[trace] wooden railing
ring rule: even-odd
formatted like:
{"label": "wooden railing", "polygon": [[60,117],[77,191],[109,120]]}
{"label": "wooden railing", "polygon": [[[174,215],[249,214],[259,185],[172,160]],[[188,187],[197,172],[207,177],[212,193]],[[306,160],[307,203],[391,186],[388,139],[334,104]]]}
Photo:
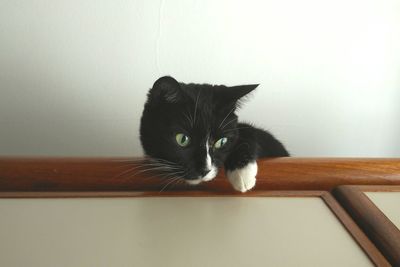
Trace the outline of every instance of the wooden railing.
{"label": "wooden railing", "polygon": [[0,198],[95,197],[204,196],[215,196],[226,195],[238,197],[267,196],[291,196],[300,197],[321,196],[341,222],[364,250],[376,266],[389,266],[388,260],[393,266],[400,266],[400,231],[362,192],[360,188],[375,188],[398,192],[400,188],[400,159],[366,158],[285,158],[263,159],[258,161],[259,169],[256,188],[251,192],[243,194],[234,191],[225,177],[222,170],[214,180],[195,186],[191,186],[172,177],[164,179],[149,171],[148,162],[142,158],[22,158],[0,157]]}
{"label": "wooden railing", "polygon": [[[225,192],[233,190],[224,176],[224,172],[220,171],[219,175],[212,181],[195,186],[186,185],[185,183],[161,178],[147,170],[142,158],[30,158],[0,157],[0,191],[150,191],[171,191],[194,190],[220,191]],[[370,158],[275,158],[258,160],[259,168],[257,183],[255,190],[330,190],[339,185],[400,185],[400,159]]]}

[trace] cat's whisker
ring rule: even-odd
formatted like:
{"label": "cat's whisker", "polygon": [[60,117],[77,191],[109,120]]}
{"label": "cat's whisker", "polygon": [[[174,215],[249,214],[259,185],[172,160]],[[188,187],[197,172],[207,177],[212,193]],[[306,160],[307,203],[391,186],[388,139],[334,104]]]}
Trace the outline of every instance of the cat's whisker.
{"label": "cat's whisker", "polygon": [[177,171],[179,172],[168,173],[161,176],[159,176],[159,177],[164,179],[174,177],[179,177],[179,175],[181,172],[182,171]]}
{"label": "cat's whisker", "polygon": [[220,127],[222,126],[224,122],[228,117],[236,108],[236,107],[235,105],[225,117],[222,121],[218,128],[222,128]]}
{"label": "cat's whisker", "polygon": [[142,164],[135,163],[125,164],[116,166],[117,168],[132,167],[136,167],[134,166],[141,168],[139,167],[146,166],[159,166],[174,167],[178,168],[178,166],[174,166],[162,163],[150,162],[146,163],[140,163]]}
{"label": "cat's whisker", "polygon": [[176,177],[170,177],[168,178],[162,178],[161,183],[163,185],[164,185]]}
{"label": "cat's whisker", "polygon": [[163,167],[152,167],[154,168],[150,168],[143,170],[141,170],[136,173],[136,175],[142,173],[149,172],[147,171],[162,170],[167,170],[167,168]]}
{"label": "cat's whisker", "polygon": [[171,181],[173,181],[171,180],[175,178],[174,177],[170,177],[172,178],[165,179],[161,181],[160,185],[163,186],[167,184]]}
{"label": "cat's whisker", "polygon": [[221,129],[222,130],[228,125],[233,122],[237,120],[237,118],[235,118],[231,120],[223,125]]}
{"label": "cat's whisker", "polygon": [[175,163],[164,159],[156,158],[150,158],[149,161],[159,162],[166,163],[174,165],[179,165]]}
{"label": "cat's whisker", "polygon": [[114,159],[110,161],[117,162],[144,162],[148,160],[150,160],[145,158],[142,158],[138,159]]}
{"label": "cat's whisker", "polygon": [[[151,175],[153,177],[155,176],[159,178],[169,177],[170,176],[174,176],[178,174],[182,173],[182,171],[180,167],[179,169],[177,168],[175,169],[163,166],[158,166],[160,167],[155,167],[149,168],[142,170],[140,170],[132,174],[130,174],[129,178],[133,178],[137,175],[141,173],[149,172],[151,171],[155,171],[156,172]],[[147,174],[146,177],[148,176]]]}
{"label": "cat's whisker", "polygon": [[191,122],[191,126],[193,129],[194,123],[193,118],[190,112],[190,110],[188,110],[186,114],[189,116]]}
{"label": "cat's whisker", "polygon": [[191,126],[192,128],[193,126],[193,119],[190,117],[185,113],[182,114],[186,117],[186,118]]}
{"label": "cat's whisker", "polygon": [[[164,167],[170,169],[177,169],[180,167],[178,166],[174,166],[166,164],[158,163],[147,163],[149,164],[144,164],[136,165],[138,164],[132,165],[124,165],[124,168],[125,167],[130,166],[139,168],[144,167]],[[123,166],[119,166],[119,167],[123,167]]]}
{"label": "cat's whisker", "polygon": [[[177,167],[175,167],[164,165],[157,163],[147,163],[149,164],[133,165],[134,166],[130,165],[127,166],[132,166],[132,168],[130,168],[124,171],[115,177],[115,176],[112,178],[117,178],[124,175],[125,174],[130,172],[141,168],[154,167],[163,167],[167,169],[171,169],[172,170],[176,168],[177,170]],[[126,165],[123,167],[127,167]],[[121,167],[123,166],[118,166]]]}
{"label": "cat's whisker", "polygon": [[[168,170],[167,168],[163,167],[157,167],[149,168],[142,170],[139,169],[141,168],[145,166],[137,166],[136,168],[132,168],[125,171],[118,175],[116,178],[123,176],[125,176],[129,175],[129,178],[131,178],[137,175],[137,174],[142,173],[153,170],[160,170],[165,169],[163,170]],[[132,174],[130,173],[136,170],[138,169],[140,170]]]}
{"label": "cat's whisker", "polygon": [[123,164],[115,166],[117,168],[122,168],[131,167],[138,166],[138,164],[136,163],[128,163],[130,164],[124,163],[126,164]]}
{"label": "cat's whisker", "polygon": [[239,127],[237,128],[230,129],[222,132],[226,133],[225,132],[235,131],[240,129],[244,129],[251,128],[253,127]]}
{"label": "cat's whisker", "polygon": [[174,184],[173,182],[170,188],[171,189],[175,186],[179,184],[182,180],[181,176],[180,178],[179,176],[177,180],[175,180]]}
{"label": "cat's whisker", "polygon": [[175,181],[181,179],[178,177],[174,177],[176,178],[172,178],[172,180],[165,185],[159,192],[160,193],[165,189],[172,183],[175,182]]}
{"label": "cat's whisker", "polygon": [[195,124],[196,122],[197,107],[199,98],[201,91],[201,90],[200,88],[196,99],[194,111],[194,120],[192,128]]}
{"label": "cat's whisker", "polygon": [[113,179],[115,179],[125,175],[125,174],[129,174],[128,173],[133,171],[141,167],[142,166],[135,166],[137,167],[130,168],[126,170],[121,173],[118,174],[113,177]]}
{"label": "cat's whisker", "polygon": [[[178,174],[180,173],[180,171],[169,173],[171,172],[165,171],[164,173],[160,171],[157,173],[155,173],[151,176],[145,176],[145,179],[151,178],[155,179],[155,178],[161,181],[167,179],[167,180],[174,177]],[[132,178],[137,174],[133,174],[135,175],[130,178]]]}
{"label": "cat's whisker", "polygon": [[157,158],[143,158],[139,159],[135,159],[117,160],[118,159],[114,160],[111,161],[118,162],[124,162],[129,163],[138,164],[140,163],[141,165],[149,163],[167,163],[173,165],[178,165],[175,163],[170,161]]}
{"label": "cat's whisker", "polygon": [[140,163],[140,165],[157,164],[162,164],[170,166],[179,166],[179,165],[173,162],[167,160],[156,158],[147,158],[139,160],[130,162],[136,164]]}
{"label": "cat's whisker", "polygon": [[186,182],[184,178],[189,172],[189,170],[185,168],[182,172],[182,175],[178,176],[181,178],[177,183],[186,184]]}
{"label": "cat's whisker", "polygon": [[159,177],[164,179],[167,178],[167,185],[164,186],[160,192],[161,192],[165,189],[170,185],[174,185],[174,184],[184,180],[184,176],[186,175],[187,171],[188,170],[181,169],[181,170],[174,172],[165,174]]}

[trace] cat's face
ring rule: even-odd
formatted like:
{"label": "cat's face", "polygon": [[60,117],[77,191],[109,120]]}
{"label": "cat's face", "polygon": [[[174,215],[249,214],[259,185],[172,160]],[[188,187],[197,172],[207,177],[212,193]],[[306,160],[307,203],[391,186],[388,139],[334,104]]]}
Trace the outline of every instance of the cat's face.
{"label": "cat's face", "polygon": [[140,135],[143,148],[146,154],[154,159],[159,170],[173,176],[181,178],[191,184],[196,184],[213,179],[217,175],[218,169],[222,165],[238,138],[237,117],[234,113],[239,99],[256,88],[256,85],[237,86],[233,87],[178,83],[173,77],[162,77],[155,82],[152,89],[150,89],[141,120]]}

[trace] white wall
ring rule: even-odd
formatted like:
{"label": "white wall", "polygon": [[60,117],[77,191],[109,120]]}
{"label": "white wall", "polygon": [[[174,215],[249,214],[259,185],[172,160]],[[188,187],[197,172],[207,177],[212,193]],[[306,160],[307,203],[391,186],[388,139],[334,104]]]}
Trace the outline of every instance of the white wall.
{"label": "white wall", "polygon": [[247,83],[262,84],[240,113],[241,118],[269,129],[285,142],[292,153],[298,156],[400,156],[400,2],[396,0],[350,0],[328,1],[315,0],[247,1],[178,1],[66,0],[62,1],[42,0],[30,1],[0,0],[0,155],[27,155],[104,156],[141,155],[141,151],[138,135],[138,124],[147,90],[158,76],[169,74],[184,82],[202,82],[232,85]]}

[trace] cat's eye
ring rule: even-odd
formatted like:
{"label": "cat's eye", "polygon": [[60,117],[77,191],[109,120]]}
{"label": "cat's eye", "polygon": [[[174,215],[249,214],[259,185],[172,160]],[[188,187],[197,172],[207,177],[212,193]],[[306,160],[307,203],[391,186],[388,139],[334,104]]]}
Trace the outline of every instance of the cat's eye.
{"label": "cat's eye", "polygon": [[176,133],[176,142],[177,142],[179,146],[186,147],[188,144],[189,146],[190,141],[190,137],[182,133],[178,133],[177,135]]}
{"label": "cat's eye", "polygon": [[214,147],[214,148],[218,149],[222,147],[227,143],[228,139],[226,137],[222,137],[224,138],[221,138],[215,142]]}

